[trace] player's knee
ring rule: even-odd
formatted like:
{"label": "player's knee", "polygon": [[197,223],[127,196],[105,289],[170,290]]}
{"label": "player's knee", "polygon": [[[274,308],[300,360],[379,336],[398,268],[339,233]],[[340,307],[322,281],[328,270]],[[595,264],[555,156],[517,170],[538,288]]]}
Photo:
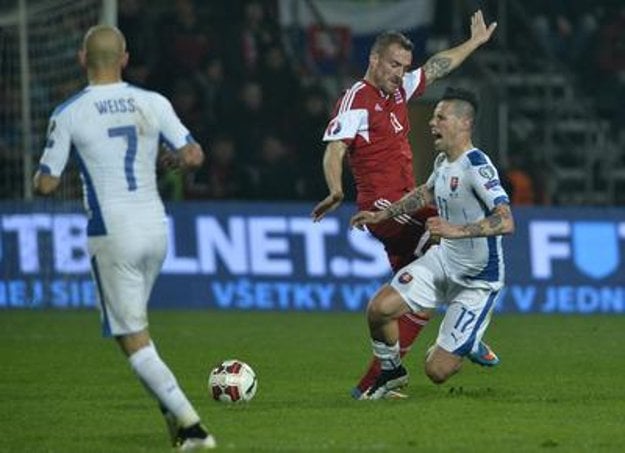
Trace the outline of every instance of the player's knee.
{"label": "player's knee", "polygon": [[147,330],[145,330],[136,333],[121,335],[115,337],[120,347],[127,357],[132,355],[141,349],[150,345],[151,341],[149,334]]}
{"label": "player's knee", "polygon": [[432,382],[436,384],[441,384],[448,380],[458,369],[458,364],[460,360],[453,356],[449,353],[437,347],[433,347],[427,354],[425,364],[425,373]]}
{"label": "player's knee", "polygon": [[399,294],[390,286],[385,286],[379,291],[369,303],[367,309],[367,317],[370,323],[383,322],[398,318],[409,310],[409,308]]}
{"label": "player's knee", "polygon": [[382,309],[379,303],[377,303],[376,299],[372,299],[369,303],[367,307],[366,313],[369,323],[374,323],[379,322],[382,318]]}
{"label": "player's knee", "polygon": [[370,322],[382,322],[392,318],[394,313],[393,308],[388,304],[384,298],[374,298],[369,304],[367,308],[367,317]]}
{"label": "player's knee", "polygon": [[445,382],[449,377],[451,373],[439,364],[431,362],[426,362],[425,373],[430,380],[435,384],[441,384]]}

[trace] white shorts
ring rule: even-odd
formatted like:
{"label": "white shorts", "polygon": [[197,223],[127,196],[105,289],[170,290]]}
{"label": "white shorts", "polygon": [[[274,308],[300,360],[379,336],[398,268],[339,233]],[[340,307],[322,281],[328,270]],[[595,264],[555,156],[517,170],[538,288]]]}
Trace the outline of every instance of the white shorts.
{"label": "white shorts", "polygon": [[123,235],[90,237],[88,241],[88,249],[91,257],[92,273],[97,286],[102,325],[103,336],[116,336],[140,332],[147,327],[147,304],[154,282],[160,271],[166,254],[167,244],[166,229],[162,226],[149,231],[129,231]]}
{"label": "white shorts", "polygon": [[417,312],[429,309],[435,309],[443,306],[447,308],[439,329],[439,333],[436,341],[437,345],[449,352],[462,356],[469,354],[479,344],[490,321],[490,317],[493,309],[496,304],[499,292],[491,289],[466,287],[452,280],[446,271],[441,259],[440,248],[436,246],[429,249],[425,255],[406,266],[396,273],[391,282],[391,286],[401,295],[413,312]]}

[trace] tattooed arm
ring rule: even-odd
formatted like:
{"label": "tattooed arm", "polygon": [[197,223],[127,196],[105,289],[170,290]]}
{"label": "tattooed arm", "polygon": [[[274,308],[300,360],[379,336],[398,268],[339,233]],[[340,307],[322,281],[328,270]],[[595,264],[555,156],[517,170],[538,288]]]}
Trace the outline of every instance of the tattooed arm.
{"label": "tattooed arm", "polygon": [[394,203],[389,206],[385,209],[380,211],[360,211],[351,218],[350,223],[351,226],[361,229],[367,224],[376,224],[385,220],[404,214],[415,212],[428,205],[432,204],[433,200],[433,195],[431,190],[424,184],[416,188]]}
{"label": "tattooed arm", "polygon": [[510,208],[508,204],[500,204],[494,209],[492,214],[477,222],[463,225],[453,225],[439,217],[435,217],[428,219],[426,225],[431,234],[445,238],[450,239],[493,236],[507,234],[511,234],[514,230],[514,220]]}
{"label": "tattooed arm", "polygon": [[445,76],[455,69],[472,53],[480,46],[489,40],[497,25],[494,21],[487,28],[481,10],[478,10],[471,18],[471,36],[468,40],[456,47],[437,53],[430,58],[422,67],[428,84]]}

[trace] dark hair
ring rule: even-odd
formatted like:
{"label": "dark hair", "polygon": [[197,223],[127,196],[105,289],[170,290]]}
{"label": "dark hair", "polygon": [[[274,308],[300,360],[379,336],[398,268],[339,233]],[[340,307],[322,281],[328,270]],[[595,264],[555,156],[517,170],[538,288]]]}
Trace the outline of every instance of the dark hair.
{"label": "dark hair", "polygon": [[387,31],[378,35],[375,40],[372,46],[371,51],[372,54],[375,53],[379,54],[386,50],[389,46],[393,44],[397,44],[406,50],[411,51],[413,50],[414,46],[411,40],[403,34],[399,32],[395,31]]}
{"label": "dark hair", "polygon": [[477,97],[474,92],[462,88],[448,87],[445,91],[439,101],[448,100],[456,100],[463,101],[469,104],[473,108],[472,116],[475,117],[478,111],[478,102]]}

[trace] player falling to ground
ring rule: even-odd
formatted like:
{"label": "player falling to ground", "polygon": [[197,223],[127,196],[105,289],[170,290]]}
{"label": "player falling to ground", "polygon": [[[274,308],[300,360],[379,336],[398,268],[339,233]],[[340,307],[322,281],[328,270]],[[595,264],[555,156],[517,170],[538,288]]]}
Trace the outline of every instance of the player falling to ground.
{"label": "player falling to ground", "polygon": [[176,151],[177,161],[182,169],[201,166],[204,157],[202,150],[176,115],[169,101],[157,93],[136,88],[122,81],[121,72],[128,62],[124,35],[117,28],[100,25],[87,30],[79,55],[81,63],[86,69],[89,86],[56,108],[51,117],[46,146],[33,182],[40,194],[50,194],[56,189],[71,152],[79,164],[83,185],[84,201],[88,216],[88,244],[93,276],[97,285],[104,336],[114,336],[138,378],[156,399],[166,420],[172,443],[179,451],[215,448],[215,440],[201,424],[199,416],[179,386],[175,377],[160,357],[148,332],[147,303],[155,280],[166,256],[167,239],[165,211],[156,187],[156,161],[160,140]]}
{"label": "player falling to ground", "polygon": [[380,360],[382,371],[375,382],[365,395],[365,399],[378,399],[407,382],[408,375],[401,361],[397,319],[407,314],[426,315],[444,304],[447,309],[440,326],[436,343],[426,354],[425,372],[434,383],[442,383],[459,370],[464,357],[474,354],[481,348],[490,353],[481,341],[504,280],[502,235],[514,232],[514,222],[510,209],[508,196],[500,184],[497,171],[486,154],[473,146],[471,137],[477,108],[476,96],[465,90],[448,89],[436,106],[430,125],[435,147],[440,153],[435,160],[433,172],[425,184],[420,186],[382,211],[361,211],[352,217],[351,224],[359,228],[415,212],[435,201],[439,216],[429,218],[425,224],[430,234],[440,237],[440,245],[433,246],[422,256],[397,272],[390,283],[384,286],[368,304],[367,315],[374,355]]}
{"label": "player falling to ground", "polygon": [[[411,149],[408,141],[409,125],[407,103],[411,98],[420,96],[429,84],[445,76],[460,65],[471,53],[489,40],[496,27],[496,22],[486,27],[481,10],[471,16],[471,37],[461,45],[435,54],[420,68],[411,71],[413,44],[402,33],[386,32],[378,36],[371,49],[368,67],[364,79],[357,82],[340,97],[323,139],[328,142],[323,159],[324,173],[330,194],[313,208],[312,217],[316,222],[338,207],[343,200],[342,173],[343,158],[347,154],[357,189],[357,205],[360,210],[382,210],[415,188]],[[434,207],[424,206],[418,211],[394,217],[378,224],[368,226],[369,230],[384,246],[393,271],[396,272],[419,256],[427,246],[429,237],[424,226],[425,220],[436,213]],[[412,313],[399,319],[399,338],[401,355],[406,354],[427,321],[422,315]],[[351,393],[356,399],[373,384],[380,371],[379,362],[374,358],[366,372]],[[490,361],[483,357],[482,364],[491,365],[496,362],[496,356]]]}

